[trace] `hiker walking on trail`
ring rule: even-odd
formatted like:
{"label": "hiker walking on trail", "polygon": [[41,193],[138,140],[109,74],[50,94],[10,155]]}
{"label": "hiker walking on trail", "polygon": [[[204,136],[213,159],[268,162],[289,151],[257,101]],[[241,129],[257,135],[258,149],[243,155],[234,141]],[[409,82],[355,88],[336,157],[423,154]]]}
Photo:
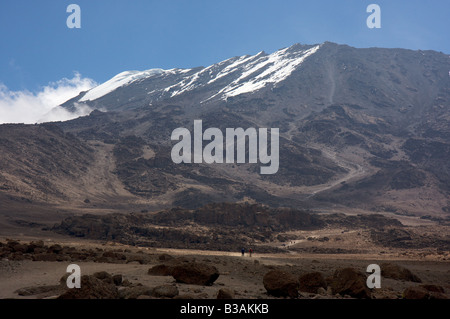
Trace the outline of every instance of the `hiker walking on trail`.
{"label": "hiker walking on trail", "polygon": [[243,257],[245,253],[245,249],[243,247],[241,250],[242,255]]}
{"label": "hiker walking on trail", "polygon": [[249,251],[249,256],[252,257],[253,250],[250,248]]}

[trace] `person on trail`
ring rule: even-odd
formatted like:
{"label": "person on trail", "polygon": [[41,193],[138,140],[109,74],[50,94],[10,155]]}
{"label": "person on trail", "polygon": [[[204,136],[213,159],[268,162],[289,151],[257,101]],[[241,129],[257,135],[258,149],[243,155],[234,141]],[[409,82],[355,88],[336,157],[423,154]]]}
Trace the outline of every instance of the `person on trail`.
{"label": "person on trail", "polygon": [[249,251],[249,256],[252,257],[253,250],[250,248]]}
{"label": "person on trail", "polygon": [[245,253],[245,249],[243,247],[241,250],[242,255],[243,257]]}

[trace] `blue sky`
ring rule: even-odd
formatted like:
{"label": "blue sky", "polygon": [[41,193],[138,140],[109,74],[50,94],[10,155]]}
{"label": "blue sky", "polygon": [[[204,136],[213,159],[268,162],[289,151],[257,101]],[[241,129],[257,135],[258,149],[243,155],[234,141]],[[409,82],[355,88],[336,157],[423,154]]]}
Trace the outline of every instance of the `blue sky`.
{"label": "blue sky", "polygon": [[[384,1],[342,0],[293,1],[235,0],[220,1],[212,0],[173,0],[167,1],[131,0],[44,0],[36,1],[15,0],[0,2],[0,82],[12,90],[35,90],[49,82],[72,76],[75,71],[98,82],[103,82],[121,71],[134,69],[141,70],[157,67],[164,68],[206,66],[237,55],[254,54],[262,50],[269,52],[297,43],[313,44],[328,41],[343,43],[358,47],[380,46],[443,51],[450,54],[450,1],[435,0],[423,1],[411,1],[395,0]],[[369,29],[366,25],[366,6],[372,2],[381,6],[382,29]],[[69,29],[66,25],[66,7],[73,2],[81,7],[81,29]]]}
{"label": "blue sky", "polygon": [[[131,0],[44,0],[36,1],[15,0],[0,2],[0,82],[12,90],[36,90],[50,82],[73,76],[75,71],[98,82],[103,82],[121,71],[134,69],[141,70],[157,67],[164,68],[206,66],[237,55],[254,54],[262,50],[269,52],[297,43],[313,44],[329,41],[360,47],[378,46],[437,50],[450,54],[450,1],[434,0],[423,1],[335,0],[299,1],[229,0],[225,1],[205,0],[173,0],[167,1]],[[372,2],[381,6],[382,29],[369,29],[366,25],[366,6]],[[69,29],[66,25],[66,6],[76,2],[81,8],[81,29]]]}
{"label": "blue sky", "polygon": [[[197,66],[206,66],[234,56],[256,53],[263,50],[270,53],[295,43],[312,44],[330,41],[357,47],[399,47],[403,48],[441,51],[450,54],[450,18],[450,0],[368,0],[318,0],[314,1],[286,0],[172,0],[168,1],[134,0],[2,0],[0,6],[0,101],[6,97],[13,101],[18,92],[37,95],[49,86],[55,88],[68,79],[71,85],[78,87],[78,80],[88,79],[100,83],[125,70],[143,70],[153,68],[189,68]],[[377,3],[381,8],[381,29],[369,29],[365,23],[369,14],[365,10],[370,3]],[[66,25],[67,14],[66,9],[73,2],[81,7],[81,29],[69,29]]]}

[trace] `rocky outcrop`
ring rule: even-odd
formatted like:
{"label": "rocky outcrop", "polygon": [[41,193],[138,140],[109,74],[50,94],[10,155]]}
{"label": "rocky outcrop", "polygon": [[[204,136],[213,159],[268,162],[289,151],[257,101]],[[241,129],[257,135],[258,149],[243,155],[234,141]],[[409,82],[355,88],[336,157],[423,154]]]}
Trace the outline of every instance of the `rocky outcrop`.
{"label": "rocky outcrop", "polygon": [[149,256],[141,253],[137,253],[125,252],[125,250],[115,251],[117,250],[104,250],[100,248],[92,249],[78,249],[74,247],[66,246],[62,246],[58,244],[46,245],[41,241],[35,241],[30,243],[8,240],[5,244],[1,242],[0,249],[0,258],[7,258],[10,260],[26,260],[52,262],[71,262],[86,261],[106,263],[124,263],[137,262],[140,264],[147,264],[152,261]]}
{"label": "rocky outcrop", "polygon": [[[388,225],[402,227],[398,221],[381,215],[369,215],[347,216],[343,214],[321,215],[313,214],[308,211],[290,208],[271,208],[263,205],[249,204],[215,203],[206,205],[195,210],[177,208],[167,209],[154,214],[142,213],[121,214],[117,213],[98,216],[90,214],[68,217],[50,229],[58,233],[91,239],[112,240],[126,244],[155,247],[190,249],[240,251],[242,245],[249,246],[251,242],[259,242],[258,251],[262,253],[281,252],[281,248],[263,244],[276,240],[275,232],[291,230],[321,229],[326,226],[365,227],[380,229]],[[105,252],[103,256],[104,260],[127,260],[126,256],[119,252]],[[332,250],[323,253],[347,253],[351,251],[332,248]],[[166,262],[172,257],[163,253],[160,260]],[[194,227],[185,228],[185,224],[190,224]],[[288,239],[282,236],[279,240]]]}

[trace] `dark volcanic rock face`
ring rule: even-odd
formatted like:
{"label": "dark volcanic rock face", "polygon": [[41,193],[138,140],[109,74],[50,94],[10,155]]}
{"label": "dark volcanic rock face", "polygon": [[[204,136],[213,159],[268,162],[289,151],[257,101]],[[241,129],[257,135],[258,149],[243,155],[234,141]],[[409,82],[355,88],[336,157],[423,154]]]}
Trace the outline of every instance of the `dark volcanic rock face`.
{"label": "dark volcanic rock face", "polygon": [[[159,247],[168,246],[178,248],[196,247],[201,249],[230,250],[239,251],[242,244],[255,240],[262,243],[270,241],[273,236],[273,231],[279,231],[293,229],[315,229],[326,225],[318,217],[305,211],[287,209],[272,209],[258,205],[246,205],[221,203],[207,205],[197,210],[189,210],[178,208],[162,211],[155,214],[146,213],[120,214],[111,214],[100,216],[89,214],[78,216],[69,217],[50,229],[57,232],[83,238],[114,240],[129,244],[135,244]],[[278,251],[276,247],[263,246],[258,251]],[[191,229],[185,226],[192,225]]]}
{"label": "dark volcanic rock face", "polygon": [[[61,234],[92,239],[113,240],[127,244],[136,245],[158,247],[189,248],[212,250],[239,251],[244,246],[258,245],[258,252],[277,252],[282,250],[269,244],[277,239],[276,235],[280,232],[295,230],[315,230],[327,227],[344,227],[349,229],[364,228],[384,229],[384,227],[395,227],[400,233],[402,225],[396,220],[379,215],[367,216],[363,215],[353,216],[346,216],[342,214],[326,215],[318,215],[305,211],[283,208],[270,208],[258,205],[220,203],[206,205],[196,210],[189,210],[177,208],[154,213],[111,214],[100,216],[86,214],[81,216],[68,217],[50,229]],[[172,269],[165,267],[157,267],[150,272],[156,275],[163,275],[171,273]],[[121,256],[104,256],[118,258]]]}
{"label": "dark volcanic rock face", "polygon": [[450,250],[450,237],[448,233],[438,234],[440,233],[432,234],[417,234],[404,229],[388,227],[380,230],[371,229],[371,239],[376,243],[387,247],[410,248],[415,248],[434,247],[438,249],[446,250]]}

